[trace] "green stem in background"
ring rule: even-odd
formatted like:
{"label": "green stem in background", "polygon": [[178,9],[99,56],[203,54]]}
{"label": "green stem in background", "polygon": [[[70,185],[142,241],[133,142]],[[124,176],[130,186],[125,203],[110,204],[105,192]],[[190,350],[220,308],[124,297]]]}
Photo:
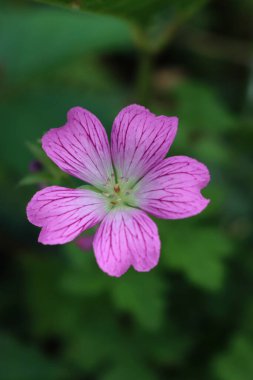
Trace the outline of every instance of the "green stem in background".
{"label": "green stem in background", "polygon": [[136,98],[138,103],[142,105],[148,106],[150,98],[150,95],[152,91],[152,78],[153,58],[153,54],[149,52],[144,50],[140,50],[139,52],[139,56],[136,80]]}

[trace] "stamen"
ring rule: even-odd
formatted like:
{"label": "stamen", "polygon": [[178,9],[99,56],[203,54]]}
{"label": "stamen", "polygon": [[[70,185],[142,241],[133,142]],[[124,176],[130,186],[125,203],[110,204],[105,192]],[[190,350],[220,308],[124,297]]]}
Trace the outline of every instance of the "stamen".
{"label": "stamen", "polygon": [[116,201],[111,201],[110,203],[113,205],[117,205],[118,202]]}
{"label": "stamen", "polygon": [[120,192],[120,189],[119,184],[115,184],[114,189],[115,192],[118,193]]}
{"label": "stamen", "polygon": [[129,178],[122,176],[121,175],[120,179],[122,182],[127,183],[129,180]]}

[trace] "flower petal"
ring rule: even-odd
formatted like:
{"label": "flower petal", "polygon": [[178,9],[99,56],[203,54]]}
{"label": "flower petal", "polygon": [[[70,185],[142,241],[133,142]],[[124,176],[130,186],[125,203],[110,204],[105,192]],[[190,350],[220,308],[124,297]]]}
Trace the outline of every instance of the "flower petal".
{"label": "flower petal", "polygon": [[105,129],[97,118],[90,112],[80,107],[75,107],[70,110],[67,115],[67,123],[62,127],[49,130],[42,138],[42,146],[46,153],[61,169],[69,174],[79,178],[100,188],[106,183],[108,179],[113,173],[108,138]]}
{"label": "flower petal", "polygon": [[96,233],[94,241],[94,250],[97,262],[100,268],[105,272],[112,276],[118,277],[125,273],[131,265],[138,271],[148,271],[158,264],[160,252],[160,241],[156,224],[142,211],[134,208],[126,207],[121,209],[114,209],[105,217]]}
{"label": "flower petal", "polygon": [[132,105],[125,108],[119,113],[114,122],[112,132],[111,139],[112,157],[118,176],[134,182],[139,179],[149,171],[152,167],[163,159],[168,151],[173,141],[177,131],[178,117],[156,116],[147,109],[138,105]]}
{"label": "flower petal", "polygon": [[210,202],[201,195],[200,190],[206,186],[210,179],[210,175],[206,166],[194,159],[184,156],[176,156],[164,160],[156,167],[151,170],[136,186],[136,205],[146,211],[159,218],[174,219],[179,219],[189,217],[200,213],[207,205]]}
{"label": "flower petal", "polygon": [[40,191],[35,194],[27,206],[27,216],[29,221],[33,224],[42,228],[39,238],[39,242],[46,244],[63,244],[72,240],[83,231],[92,227],[102,220],[107,213],[106,200],[101,194],[89,190],[77,189],[72,189],[56,186],[51,186]]}

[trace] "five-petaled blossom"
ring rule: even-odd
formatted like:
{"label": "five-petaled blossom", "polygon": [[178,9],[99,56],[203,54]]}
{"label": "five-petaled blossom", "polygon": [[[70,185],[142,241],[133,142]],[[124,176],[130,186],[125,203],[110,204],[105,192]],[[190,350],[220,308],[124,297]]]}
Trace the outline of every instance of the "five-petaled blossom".
{"label": "five-petaled blossom", "polygon": [[165,157],[176,135],[178,122],[178,117],[156,116],[143,106],[131,105],[120,111],[113,124],[110,147],[105,129],[97,118],[90,112],[80,107],[73,108],[68,112],[66,125],[50,130],[42,137],[42,146],[47,155],[65,172],[94,186],[93,190],[83,187],[72,189],[56,186],[50,186],[36,193],[27,206],[27,216],[31,223],[42,228],[39,237],[39,242],[46,244],[64,244],[74,239],[81,233],[99,223],[93,243],[94,252],[99,267],[109,275],[119,277],[132,266],[138,271],[148,271],[158,264],[160,252],[160,241],[156,225],[146,212],[156,217],[166,219],[180,219],[199,214],[210,202],[201,195],[200,190],[208,184],[210,177],[207,167],[194,159],[185,156]]}

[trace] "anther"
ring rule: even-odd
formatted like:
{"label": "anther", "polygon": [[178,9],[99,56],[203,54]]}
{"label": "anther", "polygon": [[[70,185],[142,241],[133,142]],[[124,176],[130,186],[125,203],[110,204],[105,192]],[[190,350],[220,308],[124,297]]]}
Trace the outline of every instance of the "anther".
{"label": "anther", "polygon": [[118,193],[120,192],[120,189],[119,184],[115,184],[114,189],[115,192]]}

